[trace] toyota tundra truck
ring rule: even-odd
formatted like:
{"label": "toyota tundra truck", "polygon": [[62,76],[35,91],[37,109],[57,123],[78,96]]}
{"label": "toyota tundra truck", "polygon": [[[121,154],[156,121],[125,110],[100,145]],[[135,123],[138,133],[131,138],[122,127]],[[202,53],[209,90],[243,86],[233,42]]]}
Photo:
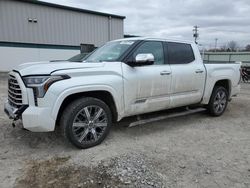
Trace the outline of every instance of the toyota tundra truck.
{"label": "toyota tundra truck", "polygon": [[130,38],[112,41],[107,43],[84,58],[64,61],[38,62],[22,64],[9,73],[8,84],[8,99],[5,104],[4,109],[9,118],[15,121],[19,119],[22,123],[23,128],[35,132],[46,132],[55,130],[56,125],[60,127],[64,136],[74,145],[79,148],[88,148],[100,144],[109,133],[112,123],[120,121],[122,118],[161,110],[185,106],[196,105],[206,108],[213,117],[223,115],[228,103],[240,90],[240,63],[224,63],[204,64],[197,46],[194,42],[181,40],[146,38]]}

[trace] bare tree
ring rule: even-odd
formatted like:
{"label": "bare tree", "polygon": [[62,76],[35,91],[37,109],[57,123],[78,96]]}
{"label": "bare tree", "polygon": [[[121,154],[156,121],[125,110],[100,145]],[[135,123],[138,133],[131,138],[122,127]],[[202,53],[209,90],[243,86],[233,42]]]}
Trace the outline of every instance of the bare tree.
{"label": "bare tree", "polygon": [[238,45],[236,41],[230,41],[227,46],[228,46],[228,48],[232,51],[236,51],[237,47],[238,47]]}
{"label": "bare tree", "polygon": [[228,51],[227,50],[227,45],[222,45],[220,49],[218,50],[222,52]]}
{"label": "bare tree", "polygon": [[250,44],[248,44],[245,48],[246,51],[250,51]]}

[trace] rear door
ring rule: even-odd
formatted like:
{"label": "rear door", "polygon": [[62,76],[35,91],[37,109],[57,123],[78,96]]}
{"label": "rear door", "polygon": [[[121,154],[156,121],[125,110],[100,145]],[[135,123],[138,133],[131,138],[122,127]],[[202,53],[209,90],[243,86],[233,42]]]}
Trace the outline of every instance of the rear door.
{"label": "rear door", "polygon": [[149,53],[153,54],[155,60],[153,65],[138,66],[136,67],[130,66],[124,63],[122,65],[124,79],[124,92],[125,110],[128,115],[132,115],[144,113],[164,109],[169,107],[170,101],[171,72],[169,64],[166,63],[166,59],[164,53],[164,49],[163,42],[159,41],[144,41],[131,53],[129,59],[135,59],[136,55],[144,53]]}
{"label": "rear door", "polygon": [[[172,42],[168,42],[164,44],[167,45],[166,52],[168,56],[168,62],[170,66],[172,74],[171,93],[171,101],[170,103],[171,107],[175,107],[197,103],[201,101],[203,95],[205,80],[206,73],[205,68],[201,59],[198,50],[194,53],[193,49],[191,44]],[[197,55],[195,57],[195,54],[199,54]]]}

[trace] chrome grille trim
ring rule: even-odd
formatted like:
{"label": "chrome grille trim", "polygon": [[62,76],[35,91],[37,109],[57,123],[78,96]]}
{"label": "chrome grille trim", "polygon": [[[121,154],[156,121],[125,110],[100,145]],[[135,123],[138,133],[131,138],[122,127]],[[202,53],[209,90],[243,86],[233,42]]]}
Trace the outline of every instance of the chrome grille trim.
{"label": "chrome grille trim", "polygon": [[13,100],[17,101],[21,101],[22,103],[22,99],[19,98],[21,97],[17,97],[9,93],[8,97],[9,95],[9,99],[10,98]]}
{"label": "chrome grille trim", "polygon": [[21,91],[21,89],[16,88],[9,85],[9,89],[16,90],[17,91]]}
{"label": "chrome grille trim", "polygon": [[23,101],[22,100],[22,92],[19,84],[15,76],[9,74],[8,85],[8,100],[10,105],[16,108],[22,107],[21,106]]}
{"label": "chrome grille trim", "polygon": [[20,93],[14,93],[12,89],[11,91],[9,88],[8,92],[11,94],[16,95],[21,95],[19,96],[23,95],[19,92]]}

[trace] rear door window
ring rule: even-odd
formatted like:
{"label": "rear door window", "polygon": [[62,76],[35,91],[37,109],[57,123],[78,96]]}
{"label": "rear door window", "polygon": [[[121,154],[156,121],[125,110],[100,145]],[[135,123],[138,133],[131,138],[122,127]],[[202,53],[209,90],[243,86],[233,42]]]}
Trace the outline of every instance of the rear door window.
{"label": "rear door window", "polygon": [[181,43],[169,42],[167,44],[167,50],[168,60],[169,64],[186,64],[190,63],[195,60],[194,54],[192,48],[190,44]]}

